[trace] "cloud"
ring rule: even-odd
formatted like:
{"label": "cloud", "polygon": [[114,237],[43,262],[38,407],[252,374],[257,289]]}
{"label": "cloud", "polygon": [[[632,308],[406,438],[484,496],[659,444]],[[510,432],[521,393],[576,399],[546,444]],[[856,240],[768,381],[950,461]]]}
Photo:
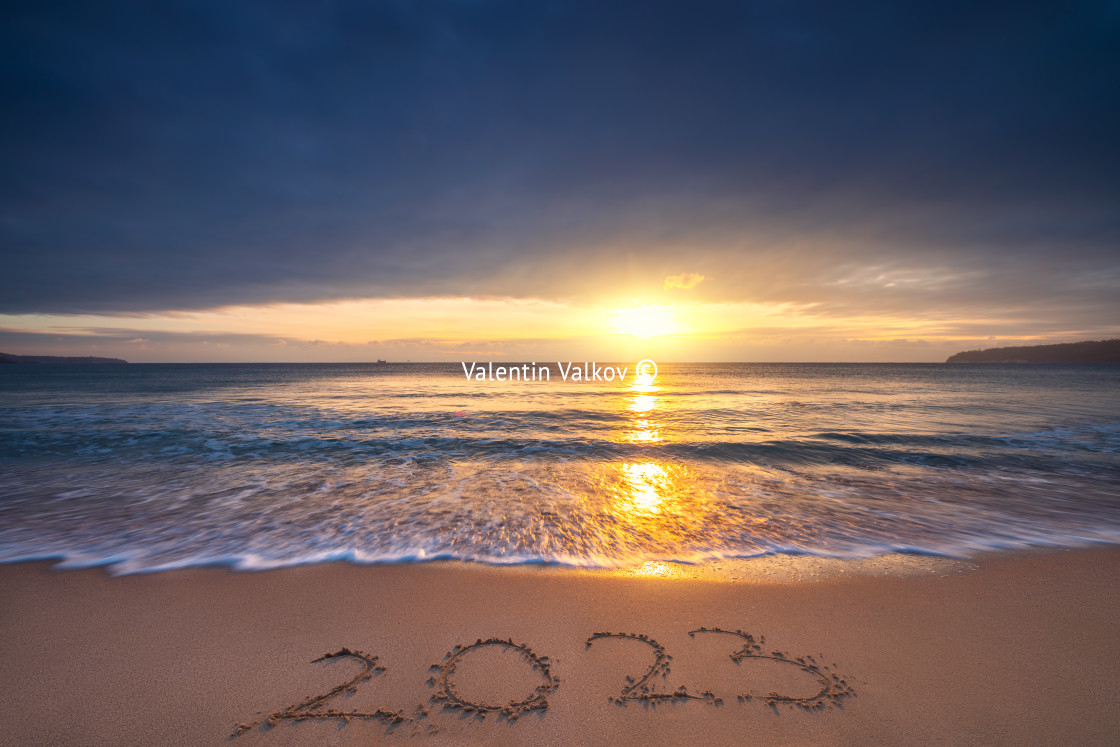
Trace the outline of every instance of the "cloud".
{"label": "cloud", "polygon": [[704,276],[696,273],[682,273],[684,274],[666,276],[663,286],[663,290],[678,289],[691,290],[704,280]]}
{"label": "cloud", "polygon": [[325,8],[263,2],[136,4],[126,12],[101,13],[87,2],[6,3],[0,13],[0,85],[8,105],[0,122],[0,253],[0,313],[122,314],[352,298],[535,298],[577,303],[664,295],[685,258],[708,300],[814,304],[820,315],[956,315],[1053,321],[1071,329],[1116,322],[1120,234],[1120,98],[1106,94],[1120,87],[1120,18],[1107,3],[1053,1],[1017,5],[1011,14],[1001,2],[858,3],[641,2],[331,3]]}

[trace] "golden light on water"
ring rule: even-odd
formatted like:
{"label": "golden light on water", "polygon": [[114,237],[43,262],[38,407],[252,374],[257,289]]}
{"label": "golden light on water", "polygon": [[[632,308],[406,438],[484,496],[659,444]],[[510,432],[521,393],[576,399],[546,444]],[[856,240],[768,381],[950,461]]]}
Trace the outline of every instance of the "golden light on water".
{"label": "golden light on water", "polygon": [[[721,522],[709,485],[693,470],[680,464],[649,459],[611,465],[608,469],[602,509],[605,515],[604,529],[611,534],[621,530],[629,552],[654,556],[665,555],[680,558],[711,527]],[[651,566],[640,575],[658,575]]]}
{"label": "golden light on water", "polygon": [[634,394],[628,408],[629,410],[636,413],[646,413],[651,411],[655,407],[656,401],[654,397],[647,394]]}
{"label": "golden light on water", "polygon": [[658,514],[667,489],[668,475],[665,467],[657,463],[648,462],[646,463],[632,463],[622,465],[622,477],[626,489],[624,494],[628,500],[629,513]]}
{"label": "golden light on water", "polygon": [[[654,448],[667,440],[665,410],[668,401],[663,395],[669,387],[656,384],[656,363],[649,361],[648,375],[642,377],[644,366],[636,366],[634,383],[619,393],[615,406],[625,424],[611,436],[614,442],[638,446],[626,460],[603,465],[601,481],[590,500],[600,514],[602,523],[597,529],[607,536],[622,540],[629,554],[678,557],[721,521],[711,481],[688,465],[662,460]],[[622,574],[652,577],[682,576],[680,565],[652,560],[625,570]]]}
{"label": "golden light on water", "polygon": [[[668,538],[695,522],[703,513],[702,506],[692,505],[696,498],[692,489],[694,482],[684,466],[660,461],[652,458],[638,458],[615,466],[619,478],[612,491],[612,508],[635,527],[640,529],[656,542],[658,538]],[[661,389],[652,383],[656,375],[656,365],[651,361],[641,361],[636,369],[635,382],[619,404],[627,419],[627,427],[615,437],[618,442],[652,446],[662,441],[660,411],[662,397],[656,396]]]}
{"label": "golden light on water", "polygon": [[656,375],[656,368],[652,361],[643,360],[635,366],[634,382],[630,387],[631,393],[626,401],[625,408],[630,416],[629,421],[630,428],[621,435],[620,440],[627,443],[656,443],[661,441],[659,426],[655,417],[658,399],[655,395],[659,388],[652,383]]}
{"label": "golden light on water", "polygon": [[682,575],[676,567],[667,563],[658,561],[648,561],[636,567],[629,570],[625,575],[658,578],[667,578],[676,577]]}
{"label": "golden light on water", "polygon": [[660,434],[651,421],[640,419],[635,421],[633,429],[624,433],[621,440],[628,443],[651,444],[658,443],[661,439]]}
{"label": "golden light on water", "polygon": [[[622,483],[619,498],[621,506],[628,514],[651,516],[661,513],[661,505],[671,488],[669,471],[665,465],[653,460],[625,463],[620,468]],[[629,428],[621,434],[619,440],[627,443],[650,444],[660,442],[660,435],[656,417],[657,413],[658,399],[654,394],[659,390],[652,383],[656,373],[656,366],[652,361],[644,360],[635,365],[635,382],[623,406],[629,418]]]}

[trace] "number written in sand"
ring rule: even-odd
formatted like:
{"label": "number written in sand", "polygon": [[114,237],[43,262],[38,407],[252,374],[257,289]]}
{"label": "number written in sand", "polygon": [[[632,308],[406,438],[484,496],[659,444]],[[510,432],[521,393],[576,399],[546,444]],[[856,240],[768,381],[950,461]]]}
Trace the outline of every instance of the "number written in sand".
{"label": "number written in sand", "polygon": [[401,713],[380,708],[371,712],[363,712],[352,710],[347,712],[322,708],[327,702],[344,693],[352,694],[356,692],[360,684],[385,671],[385,667],[379,665],[377,657],[358,650],[343,648],[336,652],[328,653],[312,662],[316,663],[330,659],[346,657],[355,659],[363,663],[363,670],[349,680],[320,695],[309,697],[297,704],[291,705],[259,721],[249,724],[238,724],[232,736],[236,736],[262,723],[274,726],[281,720],[300,721],[323,719],[339,719],[347,723],[352,719],[371,719],[383,721],[389,724],[399,724],[408,718]]}
{"label": "number written in sand", "polygon": [[[484,718],[487,713],[496,712],[514,722],[521,713],[535,710],[544,711],[549,707],[547,697],[559,685],[559,678],[552,672],[549,657],[538,655],[525,644],[519,644],[510,639],[492,638],[464,646],[456,645],[445,657],[443,663],[431,666],[437,675],[428,680],[429,686],[439,686],[437,693],[431,697],[431,702],[444,702],[444,708],[461,710]],[[457,664],[469,652],[492,646],[515,650],[544,680],[526,699],[502,705],[473,702],[462,697],[454,687],[453,677]],[[380,708],[372,712],[348,711],[322,708],[328,701],[343,694],[354,694],[360,684],[385,671],[376,657],[357,650],[343,648],[337,652],[325,654],[311,663],[342,657],[354,658],[363,663],[363,669],[356,676],[321,695],[309,697],[297,704],[289,706],[261,720],[247,724],[238,724],[231,736],[237,736],[263,723],[271,727],[283,720],[299,722],[313,720],[336,719],[348,724],[352,719],[380,720],[392,727],[405,722],[418,722],[431,714],[421,703],[412,715]],[[435,733],[438,728],[429,724],[428,733]]]}
{"label": "number written in sand", "polygon": [[772,706],[782,703],[810,710],[815,710],[838,705],[843,698],[855,695],[844,678],[817,662],[811,655],[792,657],[787,652],[773,651],[768,654],[762,651],[763,638],[756,642],[754,636],[741,630],[730,631],[717,628],[701,628],[689,632],[689,636],[694,638],[696,634],[717,634],[737,637],[743,641],[743,645],[728,657],[738,665],[748,659],[773,661],[794,666],[814,676],[820,685],[818,692],[809,696],[798,696],[782,695],[773,691],[764,696],[751,693],[737,694],[738,702],[743,703],[757,698]]}
{"label": "number written in sand", "polygon": [[[537,710],[543,711],[548,708],[547,696],[558,686],[559,680],[551,671],[549,657],[536,655],[527,645],[515,643],[512,639],[491,638],[486,640],[478,639],[475,643],[464,646],[456,646],[446,654],[442,664],[432,665],[431,669],[437,672],[436,676],[429,680],[429,685],[438,685],[438,692],[431,698],[435,702],[443,702],[445,708],[458,709],[484,717],[488,713],[497,713],[514,722],[521,713]],[[453,677],[458,664],[467,654],[487,647],[498,647],[502,649],[516,651],[520,656],[544,680],[526,698],[503,705],[490,704],[467,700],[455,688]]]}
{"label": "number written in sand", "polygon": [[626,701],[637,701],[653,704],[663,701],[690,699],[701,700],[714,704],[723,702],[707,691],[699,695],[692,695],[683,684],[672,692],[659,692],[654,689],[657,675],[665,679],[671,670],[669,663],[673,658],[660,643],[645,634],[600,632],[592,634],[585,643],[589,648],[595,640],[613,638],[637,641],[652,648],[655,656],[654,661],[642,677],[636,679],[631,675],[626,676],[626,683],[619,697],[610,696],[609,701],[624,705]]}
{"label": "number written in sand", "polygon": [[[559,679],[552,671],[550,657],[537,655],[527,645],[515,643],[512,639],[489,638],[465,646],[457,645],[445,655],[444,661],[431,667],[435,673],[427,684],[438,689],[430,700],[448,709],[471,713],[482,719],[491,712],[513,721],[527,711],[546,711],[549,705],[548,696],[558,687]],[[344,694],[354,694],[361,684],[386,671],[376,657],[358,650],[342,649],[315,659],[313,663],[339,658],[355,659],[364,666],[358,674],[328,691],[287,707],[251,724],[237,724],[233,737],[264,723],[272,727],[281,721],[303,722],[311,720],[334,719],[347,723],[354,719],[382,721],[392,728],[404,722],[416,722],[429,716],[429,710],[420,704],[413,715],[381,708],[371,711],[343,711],[325,707],[329,701]],[[487,647],[495,647],[516,652],[543,680],[527,697],[502,705],[469,700],[460,694],[454,682],[456,668],[466,655]],[[820,689],[810,696],[784,695],[774,692],[764,695],[747,692],[737,695],[739,703],[760,700],[775,708],[779,703],[815,710],[838,705],[845,698],[855,694],[845,678],[819,663],[812,656],[794,657],[782,651],[762,652],[764,640],[744,631],[702,627],[688,632],[691,638],[701,633],[738,637],[743,644],[728,657],[737,664],[750,659],[768,660],[796,667],[816,678]],[[657,691],[656,678],[667,679],[672,658],[659,642],[644,633],[593,633],[586,641],[588,648],[597,640],[613,638],[639,642],[653,649],[654,661],[640,678],[629,674],[619,696],[610,696],[609,701],[622,705],[634,700],[653,706],[665,701],[698,700],[714,705],[721,705],[724,701],[708,690],[692,695],[683,684],[672,692]],[[438,730],[435,726],[428,725],[429,734]]]}

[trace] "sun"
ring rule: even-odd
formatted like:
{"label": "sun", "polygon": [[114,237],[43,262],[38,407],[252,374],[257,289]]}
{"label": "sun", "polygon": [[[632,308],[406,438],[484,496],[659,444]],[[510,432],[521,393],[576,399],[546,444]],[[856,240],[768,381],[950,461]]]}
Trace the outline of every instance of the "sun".
{"label": "sun", "polygon": [[656,306],[645,306],[637,308],[619,310],[613,320],[617,333],[632,335],[642,338],[671,334],[677,330],[672,311],[668,308]]}

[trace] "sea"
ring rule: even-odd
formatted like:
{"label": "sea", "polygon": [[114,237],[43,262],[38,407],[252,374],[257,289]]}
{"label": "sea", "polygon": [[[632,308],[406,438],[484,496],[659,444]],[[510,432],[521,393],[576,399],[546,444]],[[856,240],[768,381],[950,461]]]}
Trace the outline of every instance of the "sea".
{"label": "sea", "polygon": [[836,558],[865,558],[901,552],[966,558],[982,551],[1120,543],[1120,365],[774,364],[661,364],[654,380],[634,378],[634,361],[610,364],[629,369],[623,380],[560,380],[557,361],[549,361],[550,379],[506,381],[468,378],[461,363],[0,365],[0,562],[48,558],[61,567],[105,566],[116,574],[218,564],[246,570],[331,561],[409,563],[449,558],[491,564],[539,563],[615,568],[656,560],[688,563],[786,553]]}

